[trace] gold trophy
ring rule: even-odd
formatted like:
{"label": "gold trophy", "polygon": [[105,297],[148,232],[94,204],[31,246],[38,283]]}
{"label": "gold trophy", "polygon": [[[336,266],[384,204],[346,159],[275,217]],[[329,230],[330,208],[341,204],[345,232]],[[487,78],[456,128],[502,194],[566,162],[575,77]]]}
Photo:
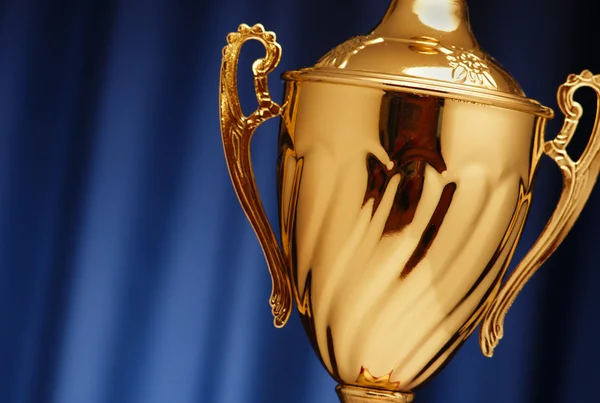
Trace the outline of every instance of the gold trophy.
{"label": "gold trophy", "polygon": [[[545,123],[554,116],[552,110],[525,96],[519,85],[496,61],[481,50],[471,32],[465,0],[393,0],[381,22],[371,33],[349,39],[322,57],[314,67],[284,72],[285,87],[282,105],[273,102],[266,79],[280,61],[281,49],[273,32],[265,31],[262,25],[242,25],[228,36],[223,53],[220,92],[220,120],[226,159],[235,190],[264,250],[274,285],[270,301],[276,327],[283,327],[290,316],[294,299],[307,335],[325,368],[338,383],[339,400],[346,403],[411,402],[416,389],[440,370],[481,322],[480,343],[483,354],[490,357],[503,333],[503,319],[522,287],[565,238],[588,199],[600,169],[600,131],[598,114],[589,143],[578,161],[572,161],[566,150],[583,110],[572,97],[580,87],[591,87],[600,95],[600,78],[587,71],[569,77],[558,91],[558,103],[566,119],[555,140],[544,141]],[[536,168],[544,153],[560,165],[564,186],[557,208],[536,243],[504,283],[502,282],[527,218]],[[250,140],[260,123],[281,115],[277,172],[281,249],[267,218],[257,191],[251,165]],[[266,56],[255,61],[252,68],[259,106],[250,116],[242,115],[236,81],[239,50],[247,40],[259,40],[266,49]]]}

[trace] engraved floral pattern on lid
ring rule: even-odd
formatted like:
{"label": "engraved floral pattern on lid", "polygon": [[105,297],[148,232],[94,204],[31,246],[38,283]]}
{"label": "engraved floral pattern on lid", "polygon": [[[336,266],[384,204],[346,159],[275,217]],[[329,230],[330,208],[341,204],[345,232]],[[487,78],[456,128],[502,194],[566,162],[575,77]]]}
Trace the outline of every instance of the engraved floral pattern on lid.
{"label": "engraved floral pattern on lid", "polygon": [[444,47],[440,46],[440,50],[445,54],[450,66],[453,68],[452,73],[452,79],[458,83],[465,83],[478,85],[482,85],[491,89],[497,89],[497,85],[486,62],[474,54],[464,49],[452,46],[448,47]]}
{"label": "engraved floral pattern on lid", "polygon": [[371,45],[394,42],[398,43],[404,42],[407,49],[425,56],[432,56],[441,55],[445,56],[447,64],[452,70],[448,79],[455,83],[479,86],[494,90],[499,89],[488,62],[467,49],[454,46],[445,46],[439,43],[435,38],[418,37],[407,40],[392,40],[371,35],[363,35],[354,37],[332,49],[315,64],[314,68],[334,68],[343,69],[350,68],[349,63],[351,59],[361,51]]}
{"label": "engraved floral pattern on lid", "polygon": [[315,67],[331,67],[344,68],[351,56],[354,55],[367,46],[365,42],[366,36],[357,36],[350,39],[334,48],[325,55],[316,63]]}

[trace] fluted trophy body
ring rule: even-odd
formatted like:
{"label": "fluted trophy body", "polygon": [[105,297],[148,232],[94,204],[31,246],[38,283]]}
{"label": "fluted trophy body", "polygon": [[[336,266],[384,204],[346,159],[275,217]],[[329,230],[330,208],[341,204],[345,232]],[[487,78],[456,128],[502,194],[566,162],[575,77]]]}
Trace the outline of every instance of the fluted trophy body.
{"label": "fluted trophy body", "polygon": [[290,261],[293,286],[306,330],[328,371],[341,383],[387,387],[405,391],[414,390],[443,364],[476,326],[489,300],[494,298],[528,211],[536,151],[543,118],[526,113],[453,100],[340,84],[290,82],[286,88],[288,104],[281,121],[278,169],[281,221],[286,259]]}
{"label": "fluted trophy body", "polygon": [[[443,367],[479,324],[481,352],[490,357],[503,334],[504,316],[526,282],[562,242],[584,207],[600,171],[600,120],[598,116],[588,145],[578,160],[572,160],[565,150],[575,132],[583,108],[572,98],[580,87],[589,87],[600,95],[600,78],[587,71],[571,76],[558,89],[558,103],[566,121],[554,140],[544,141],[546,122],[554,111],[527,97],[513,77],[480,48],[470,29],[465,0],[392,0],[387,13],[373,32],[357,36],[333,48],[312,67],[283,73],[285,89],[281,105],[272,100],[266,78],[276,67],[283,53],[273,34],[260,25],[244,25],[227,37],[221,71],[220,104],[221,129],[226,160],[235,191],[264,251],[273,282],[270,303],[276,327],[284,326],[295,303],[308,337],[326,369],[339,383],[337,393],[344,403],[390,402],[411,403],[414,392]],[[557,163],[563,178],[563,190],[556,209],[536,242],[510,275],[506,271],[520,237],[531,204],[534,179],[539,160],[545,154]],[[277,177],[281,238],[279,243],[264,211],[253,176],[249,144],[258,125],[272,117],[280,117]],[[264,44],[267,54],[252,65],[258,108],[248,116],[243,115],[237,92],[237,64],[242,44],[253,39]]]}

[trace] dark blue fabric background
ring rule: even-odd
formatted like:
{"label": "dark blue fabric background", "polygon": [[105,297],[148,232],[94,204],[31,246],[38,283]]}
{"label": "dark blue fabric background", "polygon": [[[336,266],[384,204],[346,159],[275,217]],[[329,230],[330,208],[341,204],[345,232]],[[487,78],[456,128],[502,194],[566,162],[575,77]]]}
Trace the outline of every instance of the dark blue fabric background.
{"label": "dark blue fabric background", "polygon": [[[334,385],[316,359],[295,315],[283,330],[273,329],[268,300],[271,284],[262,252],[233,192],[224,161],[218,121],[218,87],[221,52],[227,34],[243,22],[261,22],[276,33],[284,51],[277,75],[286,70],[311,65],[324,53],[350,36],[369,31],[388,7],[386,0],[231,0],[227,1],[145,0],[5,0],[0,3],[0,403],[296,403],[335,402]],[[492,360],[483,357],[473,336],[443,373],[418,393],[418,401],[451,403],[598,402],[600,350],[600,189],[596,189],[570,236],[525,289],[508,315],[505,336]],[[558,117],[549,126],[547,137],[555,136],[562,122],[554,94],[567,75],[588,68],[600,74],[596,20],[586,0],[490,0],[470,3],[473,29],[481,45],[513,73],[528,95],[555,109]],[[539,170],[535,205],[514,261],[527,252],[555,205],[561,186],[560,173],[546,157]],[[271,121],[259,130],[253,145],[254,164],[264,202],[271,219],[276,217],[275,172],[277,122]],[[262,54],[258,44],[243,51],[241,93],[247,111],[255,104],[249,70],[251,61]],[[572,151],[580,152],[592,125],[593,96],[583,90],[581,98],[589,109]],[[271,80],[272,93],[279,99],[283,87],[275,75]]]}

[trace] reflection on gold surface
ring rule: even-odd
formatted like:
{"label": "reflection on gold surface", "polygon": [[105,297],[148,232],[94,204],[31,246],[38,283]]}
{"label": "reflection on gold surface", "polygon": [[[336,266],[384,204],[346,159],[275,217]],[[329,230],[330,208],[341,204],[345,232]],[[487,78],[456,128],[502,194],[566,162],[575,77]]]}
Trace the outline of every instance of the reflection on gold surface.
{"label": "reflection on gold surface", "polygon": [[488,311],[481,326],[480,343],[483,353],[491,357],[496,346],[503,335],[503,323],[508,310],[525,284],[560,244],[574,225],[589,197],[600,171],[600,110],[597,110],[594,127],[586,148],[577,162],[572,160],[566,149],[574,134],[583,111],[581,105],[573,99],[575,92],[582,87],[592,88],[598,96],[597,107],[600,106],[600,75],[595,76],[589,71],[585,70],[579,75],[570,75],[565,83],[559,88],[557,97],[559,106],[565,117],[564,125],[556,138],[543,144],[543,151],[559,165],[563,178],[563,189],[557,207],[539,238],[511,275]]}
{"label": "reflection on gold surface", "polygon": [[[372,374],[390,374],[387,386],[406,393],[421,385],[449,359],[478,323],[484,306],[494,297],[525,220],[527,208],[519,209],[530,190],[533,147],[540,116],[437,97],[363,87],[311,82],[289,81],[286,85],[286,100],[290,91],[297,95],[286,104],[294,117],[282,112],[278,183],[282,221],[295,209],[293,224],[282,227],[282,238],[292,243],[287,247],[294,289],[305,329],[324,366],[338,382],[354,385],[364,367]],[[293,174],[301,160],[301,174]]]}
{"label": "reflection on gold surface", "polygon": [[411,45],[411,49],[417,52],[427,54],[437,54],[441,53],[445,54],[448,62],[448,67],[442,66],[424,66],[408,67],[402,71],[405,75],[427,78],[450,82],[452,81],[457,83],[475,85],[492,89],[497,89],[497,84],[491,73],[490,69],[485,61],[476,55],[464,49],[453,47],[447,47],[437,44],[420,44],[416,45]]}
{"label": "reflection on gold surface", "polygon": [[449,2],[445,0],[415,0],[412,9],[422,23],[436,30],[444,32],[451,32],[457,29],[461,22],[460,13],[460,7],[458,2]]}
{"label": "reflection on gold surface", "polygon": [[[587,71],[572,76],[559,88],[558,99],[566,120],[557,138],[544,143],[544,131],[553,111],[526,97],[517,82],[501,66],[480,49],[470,30],[465,0],[392,0],[389,10],[373,32],[353,38],[332,49],[313,67],[284,73],[285,87],[283,106],[272,101],[266,77],[278,63],[282,53],[273,33],[260,26],[243,25],[228,37],[223,53],[220,94],[221,128],[226,159],[234,188],[265,252],[274,285],[270,302],[277,327],[285,325],[295,298],[305,332],[323,365],[339,384],[338,393],[343,403],[412,402],[412,392],[437,373],[483,320],[479,342],[485,355],[491,355],[502,333],[506,312],[527,280],[562,242],[586,203],[600,169],[600,126],[598,117],[586,150],[576,162],[565,152],[583,110],[572,96],[581,87],[592,87],[600,96],[600,78]],[[563,175],[564,188],[556,211],[534,246],[502,287],[502,281],[519,240],[530,208],[535,173],[544,152],[556,161]],[[281,114],[277,177],[281,250],[262,206],[251,168],[250,142],[256,128],[264,121]],[[258,107],[249,117],[242,114],[237,92],[237,64],[241,46],[248,40],[258,40],[266,47],[266,55],[252,64]]]}
{"label": "reflection on gold surface", "polygon": [[496,89],[497,85],[486,62],[474,54],[463,49],[455,47],[451,47],[444,51],[449,64],[452,68],[452,80],[458,83],[465,83],[485,86],[491,89]]}
{"label": "reflection on gold surface", "polygon": [[412,403],[414,400],[414,393],[404,393],[372,388],[359,387],[351,385],[343,385],[341,384],[336,387],[336,391],[340,399],[340,403]]}
{"label": "reflection on gold surface", "polygon": [[[266,31],[260,23],[251,27],[242,23],[237,31],[228,35],[227,40],[228,44],[224,47],[221,71],[220,94],[220,117],[222,137],[226,161],[235,191],[244,210],[259,239],[269,266],[272,279],[272,294],[270,299],[275,327],[282,327],[288,321],[292,308],[292,291],[286,263],[259,197],[252,169],[250,150],[250,142],[257,127],[265,121],[280,114],[282,108],[271,99],[268,87],[267,75],[278,65],[281,55],[281,49],[273,32]],[[265,57],[254,62],[252,68],[256,93],[259,106],[250,116],[243,116],[237,90],[237,68],[241,47],[247,40],[256,40],[262,43],[267,51]]]}
{"label": "reflection on gold surface", "polygon": [[356,381],[358,385],[367,387],[372,388],[384,389],[389,390],[397,390],[399,387],[399,382],[392,382],[391,377],[392,373],[390,373],[380,377],[373,376],[368,369],[362,367],[358,377]]}
{"label": "reflection on gold surface", "polygon": [[[440,53],[439,49],[438,51],[439,42],[436,38],[421,36],[409,38],[413,43],[409,44],[409,49],[415,52],[426,55],[436,55]],[[428,65],[424,67],[429,67]]]}
{"label": "reflection on gold surface", "polygon": [[453,70],[451,67],[431,66],[419,66],[417,67],[409,67],[403,70],[404,74],[409,76],[420,77],[438,80],[445,81],[452,81],[452,76]]}
{"label": "reflection on gold surface", "polygon": [[320,59],[315,66],[334,66],[341,69],[345,68],[348,61],[353,55],[357,54],[360,50],[364,49],[366,45],[365,41],[367,37],[363,36],[358,36],[353,38],[352,38],[334,48]]}

